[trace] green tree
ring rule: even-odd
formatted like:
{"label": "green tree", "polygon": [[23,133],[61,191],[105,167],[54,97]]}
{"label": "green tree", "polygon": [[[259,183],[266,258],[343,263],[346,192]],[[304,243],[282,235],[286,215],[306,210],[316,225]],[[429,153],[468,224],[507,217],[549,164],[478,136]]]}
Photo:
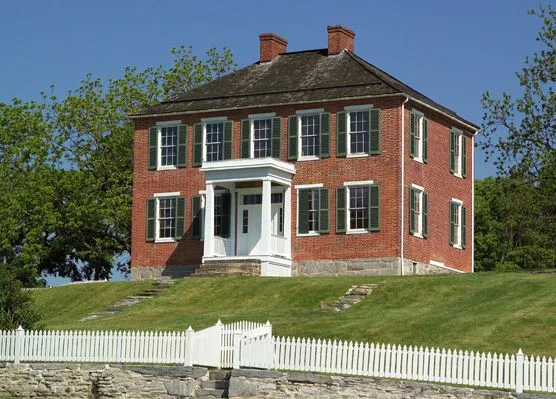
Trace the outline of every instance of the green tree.
{"label": "green tree", "polygon": [[33,301],[29,292],[22,289],[22,283],[11,273],[4,267],[0,266],[0,330],[11,329],[15,329],[21,326],[27,329],[32,328],[39,318],[37,311],[35,310]]}
{"label": "green tree", "polygon": [[538,178],[544,165],[554,157],[556,142],[556,96],[554,92],[554,83],[556,79],[556,11],[549,6],[545,9],[541,6],[538,11],[530,10],[529,14],[538,16],[541,22],[541,28],[536,39],[540,47],[532,56],[525,59],[525,66],[521,71],[516,73],[522,92],[521,96],[515,98],[505,91],[500,99],[493,98],[487,90],[483,95],[482,100],[484,111],[482,129],[482,134],[485,139],[479,145],[494,162],[501,174],[506,174],[514,169],[520,169],[534,179]]}
{"label": "green tree", "polygon": [[43,92],[43,103],[15,101],[10,104],[0,104],[0,188],[4,194],[0,200],[0,263],[7,265],[28,285],[33,285],[40,273],[50,273],[78,280],[109,278],[114,262],[124,274],[128,269],[130,247],[133,149],[134,126],[129,117],[130,113],[180,94],[233,70],[235,66],[231,52],[227,48],[220,52],[211,48],[202,59],[195,56],[190,47],[183,46],[172,49],[173,62],[170,67],[126,68],[122,76],[105,82],[89,73],[77,89],[61,99]]}

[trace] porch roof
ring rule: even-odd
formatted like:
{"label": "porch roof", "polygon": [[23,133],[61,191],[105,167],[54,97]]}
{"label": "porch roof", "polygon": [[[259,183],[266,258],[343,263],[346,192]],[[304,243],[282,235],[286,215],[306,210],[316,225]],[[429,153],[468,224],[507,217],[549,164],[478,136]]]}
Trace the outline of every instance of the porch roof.
{"label": "porch roof", "polygon": [[226,183],[269,180],[284,185],[291,185],[292,179],[296,172],[295,165],[277,159],[268,157],[269,158],[238,159],[213,162],[204,162],[200,170],[204,173],[207,184],[220,183]]}

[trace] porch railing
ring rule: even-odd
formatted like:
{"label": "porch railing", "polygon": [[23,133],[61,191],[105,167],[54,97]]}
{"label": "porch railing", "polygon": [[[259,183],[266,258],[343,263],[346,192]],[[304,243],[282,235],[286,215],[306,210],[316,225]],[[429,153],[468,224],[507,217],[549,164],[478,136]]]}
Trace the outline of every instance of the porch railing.
{"label": "porch railing", "polygon": [[218,256],[233,256],[232,245],[232,241],[229,239],[224,238],[219,236],[214,236],[214,247],[215,255]]}
{"label": "porch railing", "polygon": [[271,246],[272,254],[275,255],[283,256],[287,257],[288,255],[287,240],[285,237],[276,235],[272,235],[271,238]]}

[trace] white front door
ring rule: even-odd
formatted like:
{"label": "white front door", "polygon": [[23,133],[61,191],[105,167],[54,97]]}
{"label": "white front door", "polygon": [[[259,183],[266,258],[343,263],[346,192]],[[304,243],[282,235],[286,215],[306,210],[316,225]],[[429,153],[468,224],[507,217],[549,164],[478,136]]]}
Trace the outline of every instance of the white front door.
{"label": "white front door", "polygon": [[261,232],[261,204],[244,204],[242,200],[240,200],[241,205],[238,208],[238,240],[237,244],[238,250],[238,255],[242,256],[259,254],[259,247]]}

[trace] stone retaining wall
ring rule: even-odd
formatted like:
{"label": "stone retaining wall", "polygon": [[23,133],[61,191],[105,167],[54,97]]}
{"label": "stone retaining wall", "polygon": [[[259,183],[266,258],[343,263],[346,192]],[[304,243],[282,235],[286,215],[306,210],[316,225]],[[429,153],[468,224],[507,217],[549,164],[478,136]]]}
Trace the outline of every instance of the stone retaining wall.
{"label": "stone retaining wall", "polygon": [[229,398],[238,399],[254,398],[277,399],[286,399],[294,398],[298,399],[369,398],[400,399],[415,399],[419,398],[436,399],[454,399],[463,398],[468,399],[507,398],[549,398],[550,396],[519,394],[509,392],[460,388],[424,383],[378,379],[363,377],[349,377],[321,375],[310,373],[289,373],[261,370],[240,369],[232,371],[229,390]]}

